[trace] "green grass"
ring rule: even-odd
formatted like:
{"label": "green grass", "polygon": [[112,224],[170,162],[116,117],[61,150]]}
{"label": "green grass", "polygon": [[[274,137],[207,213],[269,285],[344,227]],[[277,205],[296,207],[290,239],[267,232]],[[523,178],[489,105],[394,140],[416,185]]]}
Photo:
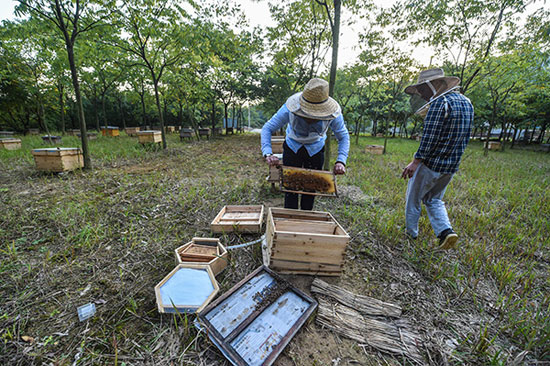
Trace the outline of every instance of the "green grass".
{"label": "green grass", "polygon": [[[272,192],[265,180],[267,169],[260,156],[258,135],[248,135],[180,143],[176,135],[168,135],[168,150],[144,149],[135,139],[123,136],[89,141],[94,170],[55,175],[35,172],[30,149],[45,147],[38,136],[23,137],[23,149],[16,151],[0,150],[0,297],[0,364],[51,363],[70,365],[78,358],[80,364],[142,364],[148,360],[158,364],[214,363],[224,358],[190,324],[193,318],[185,315],[159,316],[152,288],[174,267],[173,250],[195,236],[210,236],[209,223],[224,204],[282,204],[281,196]],[[315,209],[331,211],[352,237],[340,285],[351,290],[401,305],[414,326],[424,329],[433,364],[444,358],[451,364],[505,364],[522,350],[530,350],[530,360],[550,360],[550,283],[548,271],[550,220],[550,154],[521,151],[492,152],[484,158],[481,144],[470,143],[460,168],[445,195],[451,221],[460,238],[458,249],[446,252],[435,250],[433,233],[426,215],[421,216],[419,239],[411,243],[404,236],[404,197],[407,183],[399,176],[418,146],[417,142],[395,139],[388,141],[388,154],[379,156],[363,153],[365,144],[383,144],[383,139],[361,137],[359,147],[353,143],[346,176],[337,180],[342,197],[318,199]],[[253,247],[233,252],[227,269],[218,278],[223,293],[261,263],[260,249]],[[291,342],[296,348],[304,347],[318,357],[324,352],[339,358],[339,349],[325,349],[321,343],[312,349],[307,337],[324,337],[323,332],[312,325]],[[95,300],[98,312],[87,324],[77,322],[76,307]],[[287,354],[287,362],[300,365],[327,364],[331,361]],[[222,240],[229,245],[257,238],[256,236],[223,235]],[[370,358],[383,358],[391,364],[401,364],[402,359],[371,353]],[[63,147],[78,146],[77,137],[63,137]],[[36,338],[33,345],[21,341],[23,334]]]}

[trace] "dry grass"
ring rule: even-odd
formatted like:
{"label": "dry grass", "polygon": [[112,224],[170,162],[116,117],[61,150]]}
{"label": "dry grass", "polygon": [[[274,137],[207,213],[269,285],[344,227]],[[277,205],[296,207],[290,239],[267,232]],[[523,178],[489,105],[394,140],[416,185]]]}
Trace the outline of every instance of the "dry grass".
{"label": "dry grass", "polygon": [[[100,138],[91,145],[95,170],[54,176],[35,172],[28,149],[42,145],[35,137],[25,137],[22,151],[0,151],[0,297],[0,363],[14,365],[41,364],[69,365],[74,364],[171,364],[224,365],[229,364],[211,343],[190,325],[194,318],[157,314],[153,288],[174,266],[173,249],[195,236],[210,236],[209,223],[223,205],[264,203],[275,207],[283,200],[264,181],[267,168],[260,159],[258,135],[248,135],[182,144],[170,135],[168,151],[144,151],[133,138]],[[479,145],[469,148],[461,170],[447,194],[451,218],[461,238],[461,246],[454,252],[433,251],[429,223],[423,217],[420,240],[408,243],[402,234],[405,183],[399,180],[399,172],[414,151],[416,142],[390,140],[386,156],[363,155],[361,147],[377,140],[361,139],[359,148],[354,145],[346,177],[339,180],[340,199],[319,199],[315,209],[331,211],[352,236],[343,277],[332,281],[349,290],[399,304],[427,341],[423,348],[427,362],[434,364],[505,364],[527,349],[527,360],[549,360],[550,353],[548,257],[550,225],[550,155],[530,152],[494,153],[483,159]],[[357,345],[310,324],[293,340],[276,365],[299,365],[406,364],[407,360],[397,359]],[[262,263],[258,246],[232,252],[230,266],[218,277],[222,293]],[[78,323],[76,306],[95,301],[98,313],[88,322]],[[256,238],[252,236],[225,235],[222,240],[230,245]],[[307,290],[312,279],[292,276],[291,281]],[[21,336],[32,336],[32,342],[22,340]]]}

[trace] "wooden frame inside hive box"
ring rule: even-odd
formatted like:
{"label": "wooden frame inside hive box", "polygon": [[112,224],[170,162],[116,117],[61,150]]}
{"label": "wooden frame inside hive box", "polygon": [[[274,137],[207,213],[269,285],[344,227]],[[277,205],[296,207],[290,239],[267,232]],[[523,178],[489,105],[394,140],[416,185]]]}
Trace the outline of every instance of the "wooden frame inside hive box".
{"label": "wooden frame inside hive box", "polygon": [[37,169],[43,171],[60,172],[73,170],[84,167],[82,151],[78,148],[44,148],[42,149],[35,149],[31,151],[34,158]]}
{"label": "wooden frame inside hive box", "polygon": [[192,313],[200,311],[209,304],[219,291],[219,286],[210,267],[206,265],[189,264],[185,263],[177,266],[160,282],[154,288],[159,313],[175,313],[176,311],[182,313]]}
{"label": "wooden frame inside hive box", "polygon": [[329,212],[308,211],[278,208],[269,208],[266,226],[266,244],[262,248],[264,264],[281,273],[290,274],[300,274],[337,276],[341,274],[345,251],[350,239],[347,233]]}
{"label": "wooden frame inside hive box", "polygon": [[21,143],[22,143],[21,139],[13,138],[0,138],[0,151],[1,149],[10,150],[17,150],[21,148]]}
{"label": "wooden frame inside hive box", "polygon": [[379,155],[383,154],[384,150],[384,146],[380,145],[368,145],[365,147],[365,151],[372,154]]}
{"label": "wooden frame inside hive box", "polygon": [[207,265],[211,268],[214,275],[218,274],[228,266],[228,250],[223,246],[218,238],[201,238],[195,237],[189,242],[175,249],[175,254],[176,264],[182,264],[186,263],[191,264],[200,264]]}
{"label": "wooden frame inside hive box", "polygon": [[162,141],[162,135],[161,131],[151,130],[147,130],[145,131],[141,131],[137,132],[138,138],[139,143],[143,144],[150,143],[161,143]]}
{"label": "wooden frame inside hive box", "polygon": [[283,165],[281,168],[281,191],[284,192],[330,197],[337,197],[336,178],[333,171],[318,170],[288,166]]}
{"label": "wooden frame inside hive box", "polygon": [[262,225],[264,212],[264,205],[229,205],[223,207],[221,210],[211,223],[211,232],[216,233],[240,232],[247,233],[260,233]]}
{"label": "wooden frame inside hive box", "polygon": [[120,135],[120,131],[118,127],[114,126],[109,126],[105,127],[102,127],[101,130],[103,136],[105,136],[116,137]]}
{"label": "wooden frame inside hive box", "polygon": [[272,365],[288,344],[314,312],[318,302],[292,286],[278,275],[265,266],[261,266],[199,313],[200,326],[206,329],[206,333],[213,342],[234,365],[241,366]]}

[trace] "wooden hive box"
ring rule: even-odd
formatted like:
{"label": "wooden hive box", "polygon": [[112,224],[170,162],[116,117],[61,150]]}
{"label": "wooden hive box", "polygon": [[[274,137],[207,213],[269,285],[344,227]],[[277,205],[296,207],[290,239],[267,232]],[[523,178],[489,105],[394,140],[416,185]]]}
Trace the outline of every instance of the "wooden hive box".
{"label": "wooden hive box", "polygon": [[44,143],[49,144],[61,144],[62,142],[62,137],[60,136],[49,135],[45,135],[41,137]]}
{"label": "wooden hive box", "polygon": [[125,130],[125,131],[128,136],[133,136],[131,137],[137,136],[138,132],[140,131],[140,127],[127,127]]}
{"label": "wooden hive box", "polygon": [[490,141],[488,144],[488,149],[491,150],[501,150],[501,143],[497,141]]}
{"label": "wooden hive box", "polygon": [[208,139],[211,133],[211,129],[209,128],[198,128],[199,136],[206,136]]}
{"label": "wooden hive box", "polygon": [[175,126],[166,126],[165,128],[165,132],[168,133],[175,133],[176,129]]}
{"label": "wooden hive box", "polygon": [[202,329],[206,329],[206,333],[212,341],[230,361],[232,365],[243,366],[268,366],[272,365],[292,339],[312,315],[317,307],[316,301],[291,285],[274,272],[265,266],[261,266],[237,284],[231,289],[199,313],[199,320]]}
{"label": "wooden hive box", "polygon": [[80,132],[80,130],[78,129],[69,129],[66,131],[67,135],[72,136],[77,136]]}
{"label": "wooden hive box", "polygon": [[282,154],[283,152],[283,143],[284,145],[285,137],[283,136],[272,136],[271,139],[272,153],[275,154]]}
{"label": "wooden hive box", "polygon": [[139,143],[143,144],[150,143],[161,143],[162,141],[162,136],[161,131],[149,130],[145,131],[139,131],[137,134]]}
{"label": "wooden hive box", "polygon": [[180,140],[181,141],[185,138],[187,138],[192,139],[194,134],[194,130],[190,128],[181,128],[179,132]]}
{"label": "wooden hive box", "polygon": [[36,128],[32,128],[28,130],[28,134],[31,135],[38,135],[40,134],[40,130]]}
{"label": "wooden hive box", "polygon": [[0,131],[0,137],[12,137],[16,134],[12,131]]}
{"label": "wooden hive box", "polygon": [[383,154],[384,150],[384,147],[380,145],[368,145],[365,147],[365,151],[372,154],[379,155]]}
{"label": "wooden hive box", "polygon": [[159,313],[193,313],[198,312],[204,308],[215,297],[219,290],[219,286],[210,267],[205,265],[187,264],[179,264],[160,282],[154,287]]}
{"label": "wooden hive box", "polygon": [[0,151],[1,149],[10,150],[17,150],[21,148],[21,139],[11,138],[0,138]]}
{"label": "wooden hive box", "polygon": [[175,254],[176,264],[201,264],[209,266],[215,276],[228,266],[228,252],[225,247],[221,244],[220,240],[216,238],[200,238],[194,237],[192,241],[181,246],[175,249]]}
{"label": "wooden hive box", "polygon": [[[93,140],[97,139],[97,133],[95,133],[87,132],[87,136],[89,140]],[[80,132],[76,134],[78,135],[76,136],[81,137],[81,133]]]}
{"label": "wooden hive box", "polygon": [[35,149],[31,151],[34,158],[37,170],[43,171],[58,172],[69,171],[84,167],[82,151],[78,148],[45,148],[43,149]]}
{"label": "wooden hive box", "polygon": [[240,232],[247,233],[260,233],[263,221],[264,207],[263,205],[251,205],[245,206],[229,205],[223,207],[221,210],[211,223],[211,232],[216,233]]}
{"label": "wooden hive box", "polygon": [[278,208],[269,208],[266,226],[266,245],[262,247],[264,264],[281,273],[292,274],[299,274],[337,276],[341,274],[345,250],[351,238],[330,213]]}
{"label": "wooden hive box", "polygon": [[110,126],[106,126],[108,127],[102,127],[101,130],[103,136],[105,136],[116,137],[120,135],[120,132],[118,127]]}

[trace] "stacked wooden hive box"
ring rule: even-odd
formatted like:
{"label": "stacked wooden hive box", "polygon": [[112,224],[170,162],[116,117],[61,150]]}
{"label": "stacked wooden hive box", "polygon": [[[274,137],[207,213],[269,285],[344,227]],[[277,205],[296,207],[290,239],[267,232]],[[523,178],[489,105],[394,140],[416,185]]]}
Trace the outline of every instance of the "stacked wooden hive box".
{"label": "stacked wooden hive box", "polygon": [[269,208],[266,226],[266,242],[263,248],[263,254],[264,264],[278,272],[286,274],[305,274],[314,275],[337,276],[341,274],[345,250],[351,238],[329,212],[306,211],[278,208]]}

